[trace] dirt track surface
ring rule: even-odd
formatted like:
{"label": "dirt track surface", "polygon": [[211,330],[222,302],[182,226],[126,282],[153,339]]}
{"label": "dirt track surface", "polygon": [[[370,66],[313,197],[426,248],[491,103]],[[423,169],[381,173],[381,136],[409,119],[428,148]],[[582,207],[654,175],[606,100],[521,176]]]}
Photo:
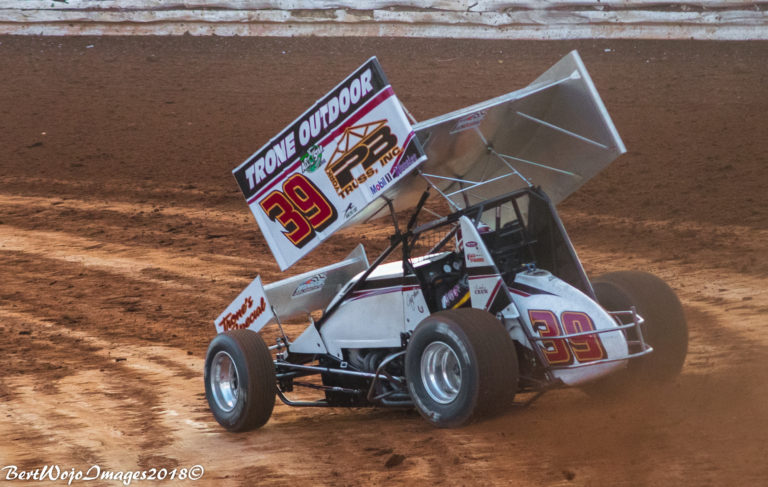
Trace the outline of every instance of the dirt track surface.
{"label": "dirt track surface", "polygon": [[[85,469],[94,464],[113,470],[205,466],[202,485],[332,484],[551,485],[759,485],[768,477],[768,321],[768,150],[765,137],[768,96],[768,43],[597,41],[544,43],[353,39],[121,38],[0,38],[0,403],[0,464],[30,469],[49,464]],[[680,378],[671,386],[612,401],[594,399],[575,389],[552,392],[527,409],[458,430],[433,430],[415,412],[374,409],[292,409],[278,403],[271,421],[257,432],[235,435],[222,431],[209,413],[203,392],[202,365],[214,318],[258,272],[267,283],[281,277],[229,171],[369,56],[378,55],[398,95],[420,121],[524,86],[571,49],[579,50],[630,151],[561,206],[562,216],[589,273],[636,268],[658,273],[678,292],[686,308],[691,334],[689,357]],[[299,272],[340,259],[361,239],[372,255],[383,246],[382,230],[370,225],[361,232],[339,236],[290,271]]]}

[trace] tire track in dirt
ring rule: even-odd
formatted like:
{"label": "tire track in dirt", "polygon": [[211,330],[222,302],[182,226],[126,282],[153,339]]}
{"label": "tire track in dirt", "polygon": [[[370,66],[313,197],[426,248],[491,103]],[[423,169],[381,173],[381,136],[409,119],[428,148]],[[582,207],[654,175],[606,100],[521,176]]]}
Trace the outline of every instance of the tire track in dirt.
{"label": "tire track in dirt", "polygon": [[207,293],[215,284],[202,282],[189,289],[165,286],[144,280],[136,280],[127,276],[84,267],[80,264],[41,258],[8,252],[0,254],[0,278],[3,284],[0,293],[0,304],[14,306],[16,310],[30,313],[62,325],[88,331],[109,339],[130,339],[146,343],[156,342],[170,344],[200,354],[205,348],[209,339],[208,331],[213,330],[212,321],[241,288],[221,286],[218,293]]}
{"label": "tire track in dirt", "polygon": [[[0,195],[0,223],[24,230],[40,230],[66,233],[75,236],[123,246],[152,248],[173,251],[178,255],[197,256],[209,254],[239,257],[259,256],[269,251],[264,241],[247,209],[229,214],[225,211],[213,210],[209,216],[209,208],[169,206],[159,203],[105,202],[97,200],[76,200],[56,198],[21,197]],[[251,274],[247,265],[242,268],[244,273]],[[250,223],[238,222],[238,215]],[[274,270],[278,267],[271,261]],[[247,263],[253,262],[252,257]]]}
{"label": "tire track in dirt", "polygon": [[154,204],[149,203],[122,201],[112,199],[103,201],[88,199],[34,196],[25,196],[0,194],[0,207],[11,208],[18,210],[27,210],[31,208],[42,209],[72,210],[92,212],[119,213],[127,215],[134,215],[140,213],[158,213],[165,216],[180,217],[187,219],[195,219],[210,222],[223,222],[233,225],[254,224],[254,217],[242,210],[240,215],[230,211],[224,211],[213,208],[186,206],[178,206],[161,203]]}
{"label": "tire track in dirt", "polygon": [[85,266],[129,276],[141,280],[147,280],[170,286],[180,285],[171,279],[155,279],[147,276],[155,269],[161,269],[173,276],[179,276],[198,280],[217,281],[228,283],[244,283],[243,277],[237,277],[249,263],[247,259],[222,255],[204,255],[200,257],[183,256],[178,254],[155,249],[121,245],[76,236],[61,232],[38,230],[27,230],[9,225],[1,225],[0,230],[0,250],[22,252],[42,257],[81,264]]}
{"label": "tire track in dirt", "polygon": [[[736,273],[768,277],[768,262],[758,257],[764,252],[765,243],[768,239],[768,230],[735,224],[731,221],[715,226],[702,224],[694,221],[676,220],[648,220],[584,212],[567,209],[561,215],[572,238],[576,241],[587,242],[584,246],[618,254],[636,252],[651,260],[673,262],[683,264],[695,264],[701,267],[731,274]],[[609,239],[601,237],[611,235]]]}
{"label": "tire track in dirt", "polygon": [[[24,437],[24,445],[15,442],[3,456],[8,461],[29,462],[41,457],[50,462],[60,459],[65,462],[77,461],[86,466],[93,464],[115,469],[132,470],[146,461],[162,462],[150,466],[172,468],[176,466],[183,467],[209,461],[212,454],[220,453],[216,465],[223,472],[239,469],[241,461],[240,456],[227,454],[235,448],[240,454],[247,455],[254,464],[259,464],[257,448],[243,447],[235,436],[222,434],[208,412],[203,393],[201,380],[202,360],[172,347],[107,340],[76,330],[41,320],[32,315],[0,308],[2,322],[15,321],[32,330],[36,339],[53,341],[62,334],[70,339],[79,341],[88,349],[82,362],[91,366],[66,377],[58,385],[61,393],[52,394],[36,391],[25,374],[16,376],[5,382],[12,389],[13,401],[0,402],[0,413],[12,423],[4,422],[0,431],[10,434],[16,424],[25,424],[29,430],[44,439],[35,443],[35,448],[27,451],[21,446],[30,446]],[[72,451],[84,452],[80,459]],[[82,348],[71,353],[85,352]]]}
{"label": "tire track in dirt", "polygon": [[[296,264],[287,274],[280,273],[252,216],[248,214],[241,217],[223,211],[189,206],[173,206],[120,202],[101,203],[88,200],[0,195],[0,207],[7,211],[0,227],[0,246],[6,236],[9,241],[8,249],[22,249],[26,243],[21,238],[33,239],[36,243],[33,249],[44,251],[50,247],[54,255],[68,259],[78,259],[91,265],[132,269],[135,276],[139,271],[149,277],[160,269],[153,264],[158,261],[154,256],[166,256],[181,264],[173,270],[166,267],[163,271],[174,272],[180,268],[186,271],[207,266],[216,274],[222,266],[228,267],[232,275],[252,279],[257,273],[269,281],[278,280],[291,274],[305,272],[317,267],[316,261],[335,262],[337,252],[348,253],[354,248],[347,243],[350,235],[359,235],[361,229],[343,230],[326,242],[326,248],[313,252],[312,258]],[[364,239],[368,238],[375,252],[385,247],[379,242],[381,231],[371,224],[363,226]],[[142,270],[139,263],[119,258],[107,263],[104,259],[114,251],[118,257],[122,254],[141,255],[142,259],[154,261]],[[59,247],[86,250],[101,249],[89,257],[71,255],[62,256],[52,243],[61,240]],[[193,251],[196,257],[181,258]],[[151,249],[146,252],[133,249]]]}
{"label": "tire track in dirt", "polygon": [[[177,186],[169,186],[164,182],[156,182],[152,180],[144,180],[127,185],[124,179],[97,180],[81,178],[68,179],[44,177],[19,177],[7,176],[0,178],[0,185],[4,194],[22,193],[25,197],[46,199],[55,194],[64,199],[79,199],[83,195],[102,195],[109,198],[108,202],[117,201],[135,201],[140,204],[150,201],[168,203],[185,201],[193,205],[198,204],[212,206],[212,202],[220,205],[223,200],[232,203],[232,207],[237,210],[242,210],[242,200],[237,198],[240,193],[229,179],[221,179],[229,184],[224,188],[215,184],[205,187],[189,184]],[[221,195],[230,193],[232,197]]]}
{"label": "tire track in dirt", "polygon": [[93,340],[87,334],[42,320],[31,314],[10,310],[4,306],[0,310],[0,318],[11,333],[21,329],[26,335],[12,341],[22,351],[45,357],[65,369],[61,378],[45,368],[19,369],[18,362],[11,363],[4,381],[12,400],[0,403],[0,413],[13,423],[1,426],[26,425],[28,432],[36,433],[37,441],[28,442],[22,438],[15,438],[3,456],[7,459],[29,464],[41,456],[50,460],[71,461],[68,457],[85,464],[103,463],[110,466],[120,465],[128,444],[142,449],[150,436],[159,446],[167,442],[168,430],[155,421],[157,400],[151,389],[154,384],[151,380],[138,380],[121,365],[124,358],[121,350],[115,354],[115,343],[102,340]]}

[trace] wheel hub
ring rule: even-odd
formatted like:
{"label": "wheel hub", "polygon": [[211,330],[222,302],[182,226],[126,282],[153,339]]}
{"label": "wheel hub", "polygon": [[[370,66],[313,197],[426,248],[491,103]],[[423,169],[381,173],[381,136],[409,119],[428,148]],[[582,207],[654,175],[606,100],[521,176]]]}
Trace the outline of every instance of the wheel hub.
{"label": "wheel hub", "polygon": [[425,349],[421,358],[421,378],[427,393],[432,399],[441,404],[447,404],[455,400],[459,393],[462,381],[462,371],[457,355],[449,345],[441,341],[437,341],[429,344]]}
{"label": "wheel hub", "polygon": [[219,351],[214,357],[212,362],[210,384],[214,400],[218,408],[228,413],[234,409],[237,401],[239,391],[238,387],[239,381],[237,369],[231,356],[226,351]]}

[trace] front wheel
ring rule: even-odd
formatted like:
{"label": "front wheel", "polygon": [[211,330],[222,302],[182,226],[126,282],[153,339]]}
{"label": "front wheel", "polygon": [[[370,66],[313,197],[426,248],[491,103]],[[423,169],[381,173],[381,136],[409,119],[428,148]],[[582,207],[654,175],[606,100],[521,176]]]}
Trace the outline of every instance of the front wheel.
{"label": "front wheel", "polygon": [[426,420],[438,427],[458,427],[477,419],[507,410],[512,403],[518,386],[518,364],[514,344],[501,322],[485,311],[467,308],[438,312],[428,317],[416,327],[407,348],[405,362],[405,369],[409,392],[418,411]]}
{"label": "front wheel", "polygon": [[257,428],[265,424],[271,415],[275,403],[276,391],[275,366],[268,348],[259,334],[249,330],[235,330],[217,335],[210,343],[206,358],[204,374],[206,396],[211,410],[216,420],[227,430],[239,432]]}

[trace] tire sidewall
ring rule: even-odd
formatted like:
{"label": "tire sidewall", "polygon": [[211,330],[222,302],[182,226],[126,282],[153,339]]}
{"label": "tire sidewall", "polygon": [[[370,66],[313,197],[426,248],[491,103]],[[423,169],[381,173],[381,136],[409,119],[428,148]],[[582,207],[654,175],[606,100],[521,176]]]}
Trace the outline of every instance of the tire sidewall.
{"label": "tire sidewall", "polygon": [[[645,273],[627,271],[608,274],[599,278],[593,284],[599,303],[607,310],[627,310],[635,306],[637,313],[646,321],[640,326],[647,344],[654,348],[654,352],[646,356],[630,360],[627,366],[627,371],[634,376],[633,380],[643,382],[667,382],[678,375],[682,367],[687,351],[688,332],[682,307],[673,290],[664,282],[652,275]],[[657,295],[663,303],[650,300],[646,294],[650,292]],[[638,294],[638,287],[645,291]],[[633,331],[633,338],[638,338]]]}
{"label": "tire sidewall", "polygon": [[[428,318],[417,327],[408,345],[406,356],[406,374],[409,392],[420,414],[432,424],[443,427],[449,427],[465,423],[475,408],[478,398],[478,371],[475,353],[469,344],[469,340],[462,330],[447,318],[435,316]],[[460,365],[462,382],[457,397],[449,403],[441,404],[430,397],[425,387],[421,373],[421,362],[423,353],[427,346],[435,342],[442,342],[449,346],[456,355]]]}

